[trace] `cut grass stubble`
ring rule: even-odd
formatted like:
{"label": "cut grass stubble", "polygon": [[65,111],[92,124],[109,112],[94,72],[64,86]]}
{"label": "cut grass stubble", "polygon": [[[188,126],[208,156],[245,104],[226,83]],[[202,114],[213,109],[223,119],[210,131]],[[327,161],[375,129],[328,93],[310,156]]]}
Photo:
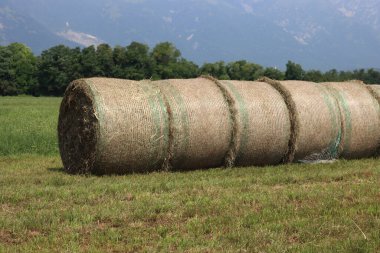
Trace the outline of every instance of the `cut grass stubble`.
{"label": "cut grass stubble", "polygon": [[378,186],[380,182],[380,162],[376,160],[342,161],[333,164],[313,165],[284,165],[276,167],[254,168],[216,169],[183,173],[158,173],[100,177],[92,176],[73,176],[62,172],[60,158],[33,155],[0,158],[2,173],[0,180],[0,250],[27,251],[60,249],[64,251],[89,251],[102,252],[111,249],[117,251],[152,250],[195,251],[212,250],[235,251],[240,250],[278,252],[283,250],[365,252],[379,251],[380,239],[380,195]]}
{"label": "cut grass stubble", "polygon": [[157,251],[215,251],[282,252],[286,251],[321,252],[380,252],[380,161],[373,159],[354,161],[341,161],[331,164],[304,165],[298,164],[261,168],[215,169],[182,173],[169,173],[133,174],[125,176],[72,176],[63,172],[56,144],[56,126],[59,98],[0,98],[0,252],[40,252],[63,251],[71,252],[86,251],[94,252]]}

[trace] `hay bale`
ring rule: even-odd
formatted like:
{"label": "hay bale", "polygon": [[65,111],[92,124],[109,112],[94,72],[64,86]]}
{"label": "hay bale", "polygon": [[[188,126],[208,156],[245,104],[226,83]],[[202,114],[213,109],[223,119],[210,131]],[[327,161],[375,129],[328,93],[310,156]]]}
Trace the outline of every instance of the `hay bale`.
{"label": "hay bale", "polygon": [[147,81],[138,82],[126,80],[99,78],[75,80],[68,88],[61,104],[58,129],[59,143],[60,152],[64,166],[68,172],[85,173],[90,172],[104,174],[135,172],[146,172],[159,169],[167,156],[169,131],[168,130],[168,116],[162,95],[159,90]]}
{"label": "hay bale", "polygon": [[338,150],[341,136],[340,121],[340,113],[334,98],[325,87],[312,82],[296,81],[276,81],[265,79],[264,80],[280,91],[288,106],[292,121],[292,135],[289,144],[289,150],[285,161],[289,162],[303,160],[321,160],[332,159],[338,156]]}
{"label": "hay bale", "polygon": [[68,172],[81,172],[85,173],[90,171],[93,168],[96,156],[96,145],[99,139],[98,119],[95,110],[95,99],[92,91],[85,81],[79,80],[69,85],[65,92],[60,108],[58,124],[58,131],[59,147],[60,153],[64,167]]}
{"label": "hay bale", "polygon": [[358,82],[316,84],[311,82],[293,81],[276,81],[264,78],[260,82],[238,81],[219,81],[210,77],[203,77],[189,80],[136,81],[102,78],[79,79],[70,84],[61,103],[58,128],[59,146],[63,164],[68,172],[77,173],[120,174],[135,172],[147,172],[155,170],[180,170],[239,165],[268,165],[301,160],[323,160],[337,158],[340,154],[345,158],[357,158],[371,156],[379,151],[380,132],[376,130],[380,127],[380,86],[368,86]]}
{"label": "hay bale", "polygon": [[380,126],[380,108],[374,92],[362,82],[354,81],[350,81],[350,82],[338,83],[337,82],[323,83],[332,93],[338,102],[343,124],[342,123],[341,157],[348,159],[352,159],[370,157],[376,154],[379,146],[380,136],[380,131],[378,131]]}
{"label": "hay bale", "polygon": [[288,149],[288,144],[291,133],[290,130],[290,119],[287,107],[279,92],[270,85],[262,82],[236,81],[220,81],[235,102],[236,123],[238,131],[236,138],[237,150],[235,159],[235,164],[240,166],[257,165],[261,166],[266,165],[277,164],[281,162]]}
{"label": "hay bale", "polygon": [[168,166],[176,170],[213,167],[224,165],[228,167],[235,165],[264,165],[280,163],[287,150],[287,146],[290,134],[290,127],[289,118],[286,106],[279,93],[269,85],[257,82],[231,81],[219,81],[210,77],[197,78],[199,79],[181,80],[166,80],[153,82],[158,86],[168,102],[168,110],[171,115],[171,131],[172,141]]}
{"label": "hay bale", "polygon": [[380,105],[380,85],[376,84],[372,84],[374,85],[368,85],[366,86],[369,91],[371,94],[378,102]]}
{"label": "hay bale", "polygon": [[156,81],[154,83],[161,91],[165,96],[168,102],[168,107],[172,115],[171,126],[172,143],[170,149],[169,166],[176,170],[216,167],[224,165],[226,157],[230,149],[233,122],[228,103],[223,93],[213,80],[205,78],[198,78],[196,79],[179,79]]}
{"label": "hay bale", "polygon": [[202,78],[186,80],[148,81],[139,82],[126,80],[98,78],[76,80],[68,87],[61,105],[58,130],[60,150],[65,169],[70,172],[108,174],[118,173],[145,172],[162,169],[170,169],[174,164],[174,169],[189,169],[215,167],[223,165],[231,139],[231,119],[228,105],[221,91],[213,81]]}
{"label": "hay bale", "polygon": [[[380,85],[376,84],[372,85],[368,85],[366,86],[369,90],[371,94],[377,101],[380,106]],[[380,139],[378,145],[376,152],[374,156],[380,156]],[[379,114],[380,116],[380,111]]]}

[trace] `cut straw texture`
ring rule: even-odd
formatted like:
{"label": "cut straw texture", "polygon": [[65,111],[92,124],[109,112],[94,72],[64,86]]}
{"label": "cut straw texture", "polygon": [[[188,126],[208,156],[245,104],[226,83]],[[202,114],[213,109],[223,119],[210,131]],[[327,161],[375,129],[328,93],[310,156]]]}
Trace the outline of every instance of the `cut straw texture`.
{"label": "cut straw texture", "polygon": [[[68,89],[62,102],[59,123],[59,138],[61,155],[66,169],[70,172],[85,172],[89,171],[101,174],[107,174],[131,172],[147,172],[161,168],[167,155],[169,134],[168,127],[168,115],[163,98],[159,90],[148,81],[139,82],[115,79],[94,78],[75,81]],[[86,107],[91,108],[92,117],[82,117],[81,112]],[[82,140],[88,131],[97,138],[90,140]],[[73,104],[69,102],[77,99],[76,97],[84,97],[83,103],[79,101]],[[82,154],[78,153],[77,149],[85,153],[86,160],[82,159]],[[90,151],[95,155],[88,155],[86,149]],[[71,119],[74,118],[77,123],[73,125]],[[73,90],[75,98],[70,98]]]}
{"label": "cut straw texture", "polygon": [[322,85],[328,88],[335,97],[338,102],[342,120],[341,157],[348,159],[354,159],[374,156],[378,149],[380,137],[380,110],[378,101],[376,98],[376,93],[363,83],[359,81],[349,81],[351,82],[329,83],[323,83]]}
{"label": "cut straw texture", "polygon": [[199,169],[222,166],[229,167],[235,166],[268,165],[305,160],[318,160],[333,159],[341,157],[349,159],[373,156],[379,154],[380,134],[378,130],[380,126],[380,85],[367,86],[357,81],[342,83],[326,83],[320,84],[298,81],[277,81],[266,78],[255,81],[221,81],[208,76],[194,79],[178,79],[154,81],[147,80],[137,81],[102,78],[93,78],[76,80],[68,86],[61,104],[58,128],[59,146],[64,168],[71,173],[118,174],[149,172],[160,170],[169,171]]}
{"label": "cut straw texture", "polygon": [[294,145],[294,154],[291,161],[306,160],[319,160],[332,159],[338,157],[339,153],[339,147],[341,135],[341,123],[340,112],[333,96],[325,87],[315,83],[300,81],[282,81],[278,83],[284,91],[289,95],[285,98],[291,100],[294,105],[294,119],[296,122],[294,130],[296,137],[292,145]]}
{"label": "cut straw texture", "polygon": [[220,81],[227,91],[235,101],[236,125],[239,130],[236,136],[237,150],[234,163],[239,166],[280,164],[288,151],[288,144],[291,133],[291,124],[287,106],[280,93],[270,85],[266,83],[243,81]]}
{"label": "cut straw texture", "polygon": [[224,165],[227,153],[229,152],[233,125],[228,103],[223,93],[213,80],[205,78],[199,78],[184,80],[180,79],[176,80],[166,80],[153,82],[165,96],[172,115],[171,128],[171,132],[172,140],[170,148],[169,165],[174,170],[184,170],[202,168],[216,167]]}

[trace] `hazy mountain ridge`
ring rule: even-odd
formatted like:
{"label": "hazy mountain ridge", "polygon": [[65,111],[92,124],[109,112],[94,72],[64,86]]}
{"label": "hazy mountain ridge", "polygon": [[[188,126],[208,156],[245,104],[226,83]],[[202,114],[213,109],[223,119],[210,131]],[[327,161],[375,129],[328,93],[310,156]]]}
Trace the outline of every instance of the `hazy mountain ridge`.
{"label": "hazy mountain ridge", "polygon": [[[380,2],[373,0],[358,1],[328,0],[315,2],[311,0],[242,0],[238,1],[218,0],[165,1],[145,0],[127,0],[71,1],[27,0],[14,1],[6,0],[0,7],[0,43],[19,41],[26,43],[38,52],[48,44],[54,45],[58,43],[87,45],[105,42],[111,44],[127,45],[132,41],[140,41],[152,46],[161,41],[171,41],[180,49],[184,57],[199,63],[221,60],[227,61],[245,59],[265,65],[283,67],[287,60],[293,60],[300,63],[307,68],[316,68],[324,70],[332,68],[346,69],[374,67],[380,68]],[[8,30],[9,23],[14,22],[2,13],[4,9],[23,17],[27,22],[19,22],[12,30]],[[45,43],[38,43],[38,38]],[[30,33],[35,32],[34,38]]]}

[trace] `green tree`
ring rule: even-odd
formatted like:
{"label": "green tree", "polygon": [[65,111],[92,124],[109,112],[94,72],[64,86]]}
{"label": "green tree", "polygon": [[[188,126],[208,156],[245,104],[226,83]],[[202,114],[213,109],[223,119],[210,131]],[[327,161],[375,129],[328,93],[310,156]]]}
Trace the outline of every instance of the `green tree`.
{"label": "green tree", "polygon": [[36,74],[37,68],[36,63],[36,59],[31,50],[31,49],[20,43],[12,43],[5,47],[0,46],[0,78],[1,82],[0,89],[0,95],[32,94],[33,94],[36,88],[37,84]]}
{"label": "green tree", "polygon": [[17,88],[15,83],[13,82],[7,81],[9,80],[0,79],[0,95],[3,96],[10,96],[19,94],[19,92]]}
{"label": "green tree", "polygon": [[80,59],[81,68],[81,72],[84,77],[88,77],[101,76],[102,72],[100,67],[98,63],[97,57],[96,50],[95,46],[92,45],[83,49],[81,52]]}
{"label": "green tree", "polygon": [[352,79],[365,81],[366,79],[366,71],[363,69],[357,69],[359,70],[354,70],[353,73],[353,78],[350,79]]}
{"label": "green tree", "polygon": [[324,81],[324,77],[322,72],[318,70],[310,70],[305,72],[303,79],[307,81],[317,82],[321,82]]}
{"label": "green tree", "polygon": [[288,62],[286,65],[285,79],[288,80],[302,80],[304,79],[304,75],[305,73],[300,64],[297,64],[291,61],[288,61]]}
{"label": "green tree", "polygon": [[113,51],[111,47],[107,44],[101,44],[97,46],[96,53],[97,61],[97,65],[100,69],[100,75],[106,77],[111,77],[113,76],[114,64],[113,55]]}
{"label": "green tree", "polygon": [[185,59],[180,59],[177,63],[171,64],[172,74],[171,78],[194,78],[199,76],[199,67],[194,63]]}
{"label": "green tree", "polygon": [[242,60],[241,61],[237,61],[227,64],[227,73],[229,77],[233,80],[256,80],[260,75],[263,69],[263,67],[257,64],[246,62],[248,61]]}
{"label": "green tree", "polygon": [[152,59],[149,53],[149,49],[148,45],[136,42],[132,42],[131,44],[127,46],[125,54],[126,56],[126,78],[134,80],[149,79],[153,74],[153,68],[154,64]]}
{"label": "green tree", "polygon": [[113,77],[130,79],[135,80],[140,80],[146,78],[150,78],[152,74],[152,69],[153,63],[149,54],[149,48],[147,45],[136,42],[132,42],[129,46],[125,47],[120,46],[116,46],[113,50],[113,63],[114,61],[113,74],[112,72]]}
{"label": "green tree", "polygon": [[380,84],[380,72],[375,70],[371,68],[372,69],[367,70],[367,72],[366,77],[364,81],[368,84]]}
{"label": "green tree", "polygon": [[156,64],[161,65],[167,65],[170,63],[176,63],[179,59],[181,55],[181,53],[172,43],[168,42],[164,42],[156,45],[153,49],[152,53],[152,57]]}
{"label": "green tree", "polygon": [[211,63],[205,63],[200,69],[201,74],[206,75],[210,75],[221,80],[229,80],[230,78],[227,72],[227,68],[224,61],[217,61],[219,62]]}
{"label": "green tree", "polygon": [[80,62],[81,56],[81,52],[79,48],[72,49],[63,45],[59,45],[42,52],[41,56],[39,57],[38,72],[38,79],[40,87],[40,92],[45,95],[62,95],[66,88],[69,83],[74,80],[82,77],[81,70]]}
{"label": "green tree", "polygon": [[126,48],[121,46],[116,46],[113,50],[113,62],[114,64],[112,72],[112,76],[116,78],[126,78],[126,61],[127,63],[126,54]]}
{"label": "green tree", "polygon": [[12,53],[8,47],[6,47],[0,46],[0,95],[4,96],[7,95],[16,95],[17,93],[16,83],[12,81],[13,73],[11,72],[13,72],[11,68],[11,61]]}
{"label": "green tree", "polygon": [[176,72],[177,67],[177,63],[182,59],[180,51],[172,44],[168,42],[164,42],[156,45],[153,49],[151,55],[153,61],[154,67],[153,76],[152,74],[153,79],[164,79],[173,78],[178,76]]}
{"label": "green tree", "polygon": [[331,69],[333,70],[330,70],[326,72],[325,72],[323,76],[324,76],[324,81],[332,82],[340,80],[340,75],[336,69]]}
{"label": "green tree", "polygon": [[328,75],[330,79],[333,79],[329,81],[346,81],[350,80],[355,79],[353,76],[353,72],[351,71],[339,71],[339,72],[332,70],[333,71],[329,71],[323,75],[326,80]]}
{"label": "green tree", "polygon": [[284,72],[281,71],[276,68],[270,67],[266,68],[265,68],[261,75],[275,80],[284,80],[285,76]]}

